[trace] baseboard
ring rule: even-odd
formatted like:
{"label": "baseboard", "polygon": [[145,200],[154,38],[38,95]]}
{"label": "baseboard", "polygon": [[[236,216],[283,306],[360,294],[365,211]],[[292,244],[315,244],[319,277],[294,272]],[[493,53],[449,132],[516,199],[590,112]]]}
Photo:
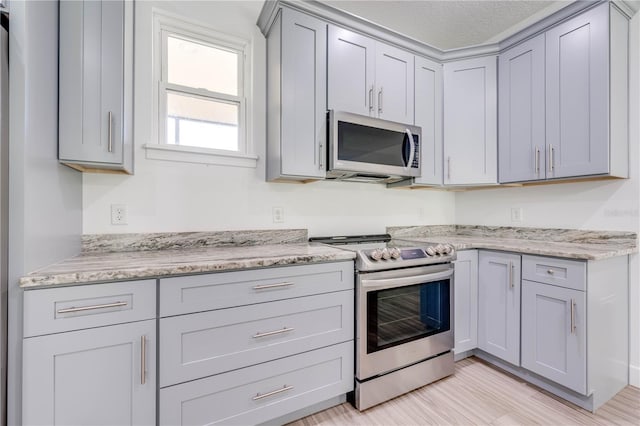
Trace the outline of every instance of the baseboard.
{"label": "baseboard", "polygon": [[630,385],[635,387],[640,388],[640,366],[629,365],[629,383]]}

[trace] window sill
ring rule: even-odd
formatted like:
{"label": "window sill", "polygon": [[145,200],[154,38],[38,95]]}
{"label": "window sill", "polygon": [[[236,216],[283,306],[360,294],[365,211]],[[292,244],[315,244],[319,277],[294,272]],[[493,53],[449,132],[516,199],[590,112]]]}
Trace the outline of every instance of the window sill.
{"label": "window sill", "polygon": [[227,166],[251,168],[257,168],[258,156],[230,152],[230,153],[204,148],[169,145],[151,144],[146,144],[144,147],[146,151],[146,159],[170,161],[191,163],[208,164]]}

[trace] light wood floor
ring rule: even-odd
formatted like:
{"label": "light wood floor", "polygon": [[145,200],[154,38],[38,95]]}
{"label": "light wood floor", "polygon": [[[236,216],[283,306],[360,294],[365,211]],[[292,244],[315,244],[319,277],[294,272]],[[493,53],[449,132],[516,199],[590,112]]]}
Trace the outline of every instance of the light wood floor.
{"label": "light wood floor", "polygon": [[473,357],[457,362],[455,375],[379,405],[361,413],[346,403],[301,419],[291,425],[300,426],[319,425],[537,425],[640,425],[640,389],[628,386],[593,414],[554,396],[509,374],[503,372]]}

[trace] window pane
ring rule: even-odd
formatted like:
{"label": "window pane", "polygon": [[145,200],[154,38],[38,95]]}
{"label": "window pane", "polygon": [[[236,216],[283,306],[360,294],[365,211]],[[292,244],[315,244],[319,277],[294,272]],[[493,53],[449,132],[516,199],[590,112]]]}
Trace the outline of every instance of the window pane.
{"label": "window pane", "polygon": [[239,151],[238,134],[238,123],[239,109],[238,105],[212,100],[207,100],[170,92],[167,95],[167,116],[168,123],[167,128],[169,133],[171,127],[170,122],[174,121],[174,135],[168,134],[166,143],[235,151]]}
{"label": "window pane", "polygon": [[167,122],[167,143],[170,144],[176,144],[176,121],[173,117],[168,117]]}
{"label": "window pane", "polygon": [[215,92],[238,96],[238,53],[225,50],[190,41],[168,36],[168,82],[185,86],[204,89]]}

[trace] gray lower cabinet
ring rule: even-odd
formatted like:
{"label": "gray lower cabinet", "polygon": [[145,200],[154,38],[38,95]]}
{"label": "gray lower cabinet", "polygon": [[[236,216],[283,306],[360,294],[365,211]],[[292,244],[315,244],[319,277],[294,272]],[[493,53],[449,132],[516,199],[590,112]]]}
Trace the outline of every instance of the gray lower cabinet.
{"label": "gray lower cabinet", "polygon": [[552,285],[523,280],[522,285],[522,367],[582,394],[586,394],[586,361],[586,299],[585,292]]}
{"label": "gray lower cabinet", "polygon": [[455,279],[454,290],[454,332],[455,340],[454,353],[457,354],[475,349],[478,344],[478,250],[466,250],[457,252],[457,259],[454,263],[454,275]]}
{"label": "gray lower cabinet", "polygon": [[354,389],[354,284],[353,261],[291,266],[160,279],[160,344],[159,348],[160,394],[159,423],[163,425],[254,424],[273,420],[341,396]]}
{"label": "gray lower cabinet", "polygon": [[155,374],[156,348],[156,320],[138,322],[28,338],[23,342],[23,424],[31,425],[154,425],[156,421],[155,415],[156,385]]}
{"label": "gray lower cabinet", "polygon": [[76,1],[64,0],[60,2],[59,67],[59,161],[80,171],[107,170],[133,173],[133,2],[120,0],[114,1]]}
{"label": "gray lower cabinet", "polygon": [[160,425],[209,425],[213,424],[236,425],[257,424],[326,400],[338,395],[346,393],[353,389],[353,365],[354,347],[353,342],[346,342],[285,358],[166,388],[160,389]]}
{"label": "gray lower cabinet", "polygon": [[24,293],[23,379],[22,394],[23,424],[28,425],[151,425],[156,423],[156,280],[87,285],[30,290]]}
{"label": "gray lower cabinet", "polygon": [[521,255],[487,251],[479,251],[478,306],[478,347],[484,351],[516,366],[520,366],[520,299],[521,277]]}

